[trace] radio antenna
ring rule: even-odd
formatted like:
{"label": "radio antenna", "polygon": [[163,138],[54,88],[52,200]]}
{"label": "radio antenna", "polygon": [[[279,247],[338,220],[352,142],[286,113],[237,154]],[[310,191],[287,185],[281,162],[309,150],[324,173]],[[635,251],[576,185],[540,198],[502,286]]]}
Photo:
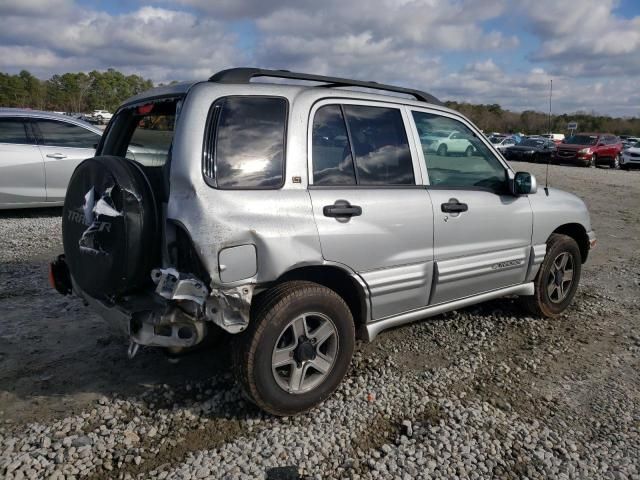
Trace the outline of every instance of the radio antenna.
{"label": "radio antenna", "polygon": [[[549,128],[548,130],[551,135],[551,140],[553,140],[552,127],[552,78],[550,81],[549,105]],[[547,160],[546,171],[545,186],[544,190],[546,195],[549,196],[549,189],[548,191],[549,183],[549,166],[551,159],[551,155],[550,153]]]}

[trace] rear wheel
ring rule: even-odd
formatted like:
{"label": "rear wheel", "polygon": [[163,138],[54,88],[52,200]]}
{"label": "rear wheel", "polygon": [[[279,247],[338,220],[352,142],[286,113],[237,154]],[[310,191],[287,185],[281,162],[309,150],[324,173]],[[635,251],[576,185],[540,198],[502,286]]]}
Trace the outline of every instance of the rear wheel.
{"label": "rear wheel", "polygon": [[234,368],[237,379],[248,396],[258,407],[275,415],[286,416],[301,413],[314,407],[330,396],[341,382],[349,367],[355,344],[355,334],[352,314],[344,301],[336,292],[313,282],[296,281],[284,283],[275,287],[258,300],[248,329],[235,338],[234,355]]}
{"label": "rear wheel", "polygon": [[466,150],[465,149],[465,154],[467,157],[471,157],[472,156],[474,152],[474,148],[472,146],[468,146]]}
{"label": "rear wheel", "polygon": [[535,315],[547,317],[555,317],[559,315],[571,304],[579,283],[581,271],[581,256],[579,248],[575,240],[568,236],[560,234],[552,234],[547,243],[547,253],[534,281],[535,291],[534,296],[522,297],[522,301],[526,309]]}

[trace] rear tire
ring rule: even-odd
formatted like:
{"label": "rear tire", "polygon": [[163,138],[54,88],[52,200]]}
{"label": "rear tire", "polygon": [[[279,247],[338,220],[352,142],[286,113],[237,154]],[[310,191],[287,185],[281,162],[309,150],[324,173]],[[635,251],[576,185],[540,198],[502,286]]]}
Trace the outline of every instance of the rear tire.
{"label": "rear tire", "polygon": [[471,146],[469,146],[465,151],[465,155],[466,157],[470,157],[472,156],[474,152],[474,148]]}
{"label": "rear tire", "polygon": [[252,310],[252,316],[248,330],[234,337],[233,362],[236,378],[247,395],[258,407],[273,415],[286,416],[302,413],[321,403],[335,391],[348,371],[355,346],[355,332],[353,318],[345,301],[334,291],[315,283],[303,281],[292,281],[283,283],[264,293]]}
{"label": "rear tire", "polygon": [[547,243],[547,252],[534,281],[535,291],[533,296],[520,297],[522,304],[529,312],[537,316],[553,318],[561,314],[572,302],[580,280],[582,260],[579,248],[575,240],[567,235],[557,234],[552,234]]}

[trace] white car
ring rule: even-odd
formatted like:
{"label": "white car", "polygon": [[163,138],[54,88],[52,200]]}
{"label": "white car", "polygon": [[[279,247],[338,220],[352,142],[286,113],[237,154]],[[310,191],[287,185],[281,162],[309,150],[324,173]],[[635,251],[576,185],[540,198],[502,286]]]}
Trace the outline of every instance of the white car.
{"label": "white car", "polygon": [[105,110],[94,110],[91,116],[100,123],[111,120],[113,116],[113,114]]}
{"label": "white car", "polygon": [[445,156],[452,153],[463,154],[467,156],[472,156],[475,150],[467,136],[457,131],[450,131],[437,130],[428,133],[428,134],[421,136],[421,140],[428,150],[436,153],[440,156]]}
{"label": "white car", "polygon": [[516,145],[516,141],[511,137],[503,137],[493,136],[489,138],[489,139],[492,144],[502,153],[509,147]]}
{"label": "white car", "polygon": [[640,141],[621,152],[620,163],[620,168],[627,170],[633,167],[640,167]]}
{"label": "white car", "polygon": [[93,157],[102,132],[93,126],[68,116],[47,112],[2,108],[0,112],[0,209],[59,206],[63,203],[69,179],[75,168],[82,160]]}

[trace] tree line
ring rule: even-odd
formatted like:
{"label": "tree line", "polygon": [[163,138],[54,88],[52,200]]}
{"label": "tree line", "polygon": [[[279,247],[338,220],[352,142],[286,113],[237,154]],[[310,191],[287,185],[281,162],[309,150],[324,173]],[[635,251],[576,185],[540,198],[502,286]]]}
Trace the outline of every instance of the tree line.
{"label": "tree line", "polygon": [[[100,109],[108,110],[113,112],[122,101],[131,96],[153,87],[153,82],[138,75],[125,75],[113,68],[103,72],[98,71],[71,73],[53,76],[46,80],[40,80],[25,70],[15,75],[0,72],[0,107],[14,107],[80,113]],[[569,114],[553,115],[550,123],[548,114],[528,110],[520,113],[504,110],[499,104],[474,104],[451,102],[446,102],[447,106],[459,111],[468,117],[485,132],[506,132],[541,133],[550,131],[556,133],[566,133],[568,121],[577,121],[579,131],[597,131],[640,136],[640,118],[615,118],[608,116],[593,115],[583,112]]]}
{"label": "tree line", "polygon": [[108,110],[113,112],[124,99],[153,87],[153,82],[138,75],[126,75],[112,68],[102,72],[94,70],[88,73],[83,72],[54,75],[47,80],[40,80],[24,69],[17,76],[0,72],[0,106],[80,113],[100,109]]}
{"label": "tree line", "polygon": [[579,112],[568,114],[552,115],[550,119],[548,114],[529,110],[518,113],[502,109],[500,105],[496,104],[485,105],[481,104],[477,105],[473,104],[452,102],[446,102],[446,106],[460,112],[469,118],[485,132],[493,132],[512,133],[521,132],[526,134],[555,133],[568,133],[567,126],[569,122],[577,122],[579,132],[603,132],[617,134],[626,134],[640,137],[640,118],[615,118],[608,116],[595,115],[584,112]]}

